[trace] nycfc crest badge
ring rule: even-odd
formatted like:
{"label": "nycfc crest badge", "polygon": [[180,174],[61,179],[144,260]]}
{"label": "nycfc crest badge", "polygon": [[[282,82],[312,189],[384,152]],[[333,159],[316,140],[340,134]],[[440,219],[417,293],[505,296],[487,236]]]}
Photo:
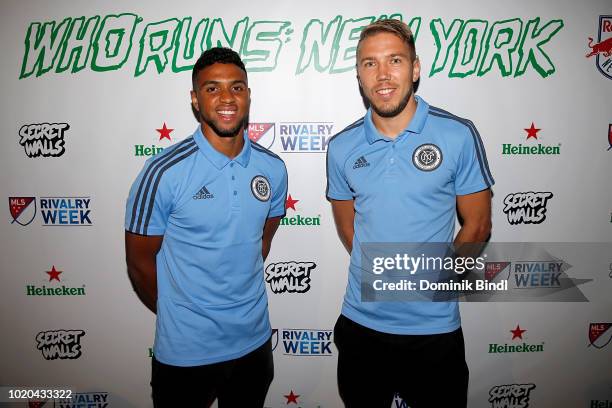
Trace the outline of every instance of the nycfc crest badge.
{"label": "nycfc crest badge", "polygon": [[429,172],[434,170],[438,168],[442,162],[443,157],[440,149],[436,145],[432,144],[423,144],[416,148],[413,154],[413,164],[420,170]]}
{"label": "nycfc crest badge", "polygon": [[264,202],[269,200],[271,192],[270,185],[268,181],[264,176],[258,175],[253,178],[251,182],[251,189],[254,196],[259,200]]}

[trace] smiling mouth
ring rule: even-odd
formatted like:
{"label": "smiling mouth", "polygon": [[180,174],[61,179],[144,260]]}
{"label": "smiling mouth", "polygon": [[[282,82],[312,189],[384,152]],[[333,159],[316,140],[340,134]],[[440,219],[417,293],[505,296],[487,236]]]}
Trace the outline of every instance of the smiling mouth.
{"label": "smiling mouth", "polygon": [[386,95],[391,94],[394,90],[395,92],[395,88],[384,88],[376,91],[377,94],[385,96],[383,95]]}
{"label": "smiling mouth", "polygon": [[219,116],[221,120],[228,121],[232,120],[236,117],[237,113],[237,110],[229,109],[225,108],[227,109],[221,109],[216,111]]}

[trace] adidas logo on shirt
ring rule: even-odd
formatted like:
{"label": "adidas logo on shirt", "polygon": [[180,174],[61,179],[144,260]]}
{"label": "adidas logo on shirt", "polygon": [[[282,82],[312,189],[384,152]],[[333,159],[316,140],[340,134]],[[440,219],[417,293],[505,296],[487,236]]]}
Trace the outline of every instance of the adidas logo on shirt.
{"label": "adidas logo on shirt", "polygon": [[214,198],[214,195],[209,192],[206,187],[207,186],[203,186],[193,197],[194,200],[205,199],[210,199]]}
{"label": "adidas logo on shirt", "polygon": [[353,168],[354,169],[371,166],[370,165],[370,164],[366,159],[364,156],[360,156],[355,162]]}

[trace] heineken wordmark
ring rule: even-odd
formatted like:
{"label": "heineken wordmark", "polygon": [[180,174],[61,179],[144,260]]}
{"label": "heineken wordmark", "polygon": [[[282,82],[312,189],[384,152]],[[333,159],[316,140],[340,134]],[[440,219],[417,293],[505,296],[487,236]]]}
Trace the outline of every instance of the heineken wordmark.
{"label": "heineken wordmark", "polygon": [[561,145],[555,146],[548,146],[539,144],[532,146],[527,146],[520,144],[516,145],[510,144],[503,144],[503,148],[502,153],[504,155],[559,155]]}

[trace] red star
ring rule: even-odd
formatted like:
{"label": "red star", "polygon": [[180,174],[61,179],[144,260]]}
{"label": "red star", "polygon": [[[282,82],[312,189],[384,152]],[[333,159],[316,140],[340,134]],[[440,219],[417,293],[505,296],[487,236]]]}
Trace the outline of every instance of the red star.
{"label": "red star", "polygon": [[527,140],[532,137],[536,139],[537,141],[537,132],[541,130],[542,129],[536,128],[535,127],[533,121],[530,128],[523,129],[527,132]]}
{"label": "red star", "polygon": [[163,124],[163,127],[159,129],[156,129],[160,134],[159,140],[161,140],[165,138],[171,141],[172,140],[170,136],[170,134],[174,129],[167,128],[165,121]]}
{"label": "red star", "polygon": [[284,395],[285,398],[287,398],[287,403],[286,401],[287,406],[289,403],[295,403],[297,406],[298,402],[297,399],[298,399],[300,395],[298,395],[294,394],[292,390],[291,391],[289,395]]}
{"label": "red star", "polygon": [[54,265],[53,265],[51,270],[50,271],[46,271],[46,273],[50,276],[49,281],[50,283],[52,280],[56,280],[59,282],[60,280],[59,275],[64,271],[58,271],[56,270]]}
{"label": "red star", "polygon": [[296,203],[300,201],[301,200],[296,200],[292,198],[290,194],[289,194],[286,200],[285,205],[285,209],[289,209],[290,208],[294,210],[294,211],[296,210],[295,205]]}
{"label": "red star", "polygon": [[521,329],[519,325],[517,323],[517,327],[513,330],[509,330],[512,334],[512,340],[514,340],[516,338],[523,339],[522,336],[523,333],[526,332],[526,329]]}

